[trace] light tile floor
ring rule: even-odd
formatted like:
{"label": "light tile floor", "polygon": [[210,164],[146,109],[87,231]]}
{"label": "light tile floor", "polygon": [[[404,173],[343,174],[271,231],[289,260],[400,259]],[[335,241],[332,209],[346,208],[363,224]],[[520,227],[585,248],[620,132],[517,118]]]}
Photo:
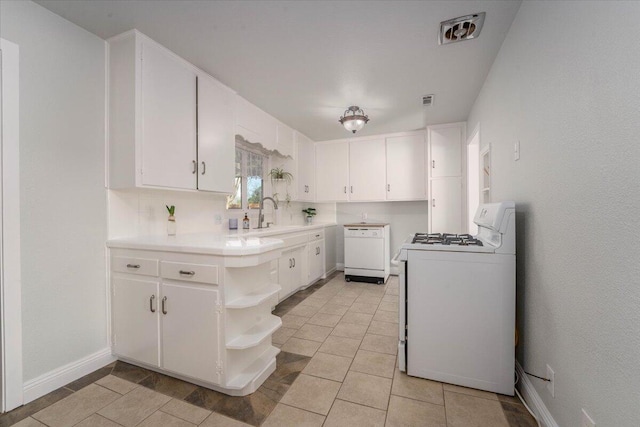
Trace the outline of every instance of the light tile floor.
{"label": "light tile floor", "polygon": [[344,281],[344,276],[339,273],[294,295],[277,306],[273,313],[283,318],[283,327],[273,335],[273,343],[283,350],[277,359],[277,369],[254,394],[244,397],[231,397],[182,381],[121,362],[114,363],[9,413],[0,415],[0,427],[15,425],[21,427],[50,426],[120,427],[149,426],[185,427],[192,426],[355,426],[535,427],[536,423],[518,399],[407,376],[397,370],[397,278],[392,276],[385,286]]}

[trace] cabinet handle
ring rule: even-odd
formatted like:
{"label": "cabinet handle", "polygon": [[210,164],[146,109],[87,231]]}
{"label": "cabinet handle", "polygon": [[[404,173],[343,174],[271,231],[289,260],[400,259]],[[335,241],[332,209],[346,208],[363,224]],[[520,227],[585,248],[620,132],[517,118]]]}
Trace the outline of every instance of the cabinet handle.
{"label": "cabinet handle", "polygon": [[432,160],[432,168],[435,168],[435,160]]}
{"label": "cabinet handle", "polygon": [[387,184],[387,191],[390,192],[390,184]]}
{"label": "cabinet handle", "polygon": [[167,300],[167,298],[165,295],[162,300],[162,312],[165,316],[167,313],[165,305]]}
{"label": "cabinet handle", "polygon": [[155,295],[152,295],[149,300],[149,308],[152,313],[155,313],[156,311],[153,307],[153,302],[155,298]]}
{"label": "cabinet handle", "polygon": [[432,199],[432,207],[436,207],[436,203],[435,199]]}
{"label": "cabinet handle", "polygon": [[202,170],[201,174],[204,175],[206,172],[206,165],[204,161],[200,162],[202,163]]}
{"label": "cabinet handle", "polygon": [[179,273],[180,275],[193,276],[195,275],[195,272],[193,271],[188,271],[180,270]]}
{"label": "cabinet handle", "polygon": [[192,165],[193,167],[192,174],[196,174],[197,170],[197,162],[194,160],[192,160]]}
{"label": "cabinet handle", "polygon": [[348,187],[344,186],[344,191],[345,195],[347,192],[347,188]]}
{"label": "cabinet handle", "polygon": [[140,265],[138,264],[127,264],[126,267],[128,268],[135,269],[139,269],[140,267]]}
{"label": "cabinet handle", "polygon": [[289,262],[289,268],[292,268],[292,260],[290,257]]}
{"label": "cabinet handle", "polygon": [[350,192],[353,193],[353,186],[350,186]]}
{"label": "cabinet handle", "polygon": [[295,258],[293,258],[293,266],[295,269]]}
{"label": "cabinet handle", "polygon": [[314,237],[319,238],[320,236],[320,234],[318,234]]}

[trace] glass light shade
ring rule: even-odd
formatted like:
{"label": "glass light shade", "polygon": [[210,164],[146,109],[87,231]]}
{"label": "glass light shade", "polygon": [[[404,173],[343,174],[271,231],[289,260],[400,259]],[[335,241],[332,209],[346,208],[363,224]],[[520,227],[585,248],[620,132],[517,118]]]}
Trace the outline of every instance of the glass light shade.
{"label": "glass light shade", "polygon": [[345,118],[343,125],[345,129],[354,133],[360,130],[364,127],[365,123],[365,122],[362,118],[358,118],[354,117],[355,118]]}

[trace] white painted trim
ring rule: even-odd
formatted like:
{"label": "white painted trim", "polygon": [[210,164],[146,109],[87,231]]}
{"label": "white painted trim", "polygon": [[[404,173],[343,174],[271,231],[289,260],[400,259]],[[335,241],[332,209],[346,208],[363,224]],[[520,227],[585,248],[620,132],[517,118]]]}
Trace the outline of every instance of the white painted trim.
{"label": "white painted trim", "polygon": [[86,357],[51,371],[24,383],[24,404],[28,403],[57,389],[90,373],[95,371],[116,360],[116,357],[112,355],[111,347],[107,347],[99,351]]}
{"label": "white painted trim", "polygon": [[535,414],[539,421],[542,427],[558,427],[558,425],[555,421],[541,398],[522,367],[516,359],[516,369],[519,379],[519,386],[518,388],[523,398],[527,404]]}
{"label": "white painted trim", "polygon": [[0,38],[1,63],[2,61],[0,100],[0,155],[2,164],[0,168],[1,173],[0,180],[0,273],[0,354],[1,369],[0,412],[10,410],[23,404],[22,384],[23,380],[21,294],[20,250],[20,209],[19,186],[19,46]]}

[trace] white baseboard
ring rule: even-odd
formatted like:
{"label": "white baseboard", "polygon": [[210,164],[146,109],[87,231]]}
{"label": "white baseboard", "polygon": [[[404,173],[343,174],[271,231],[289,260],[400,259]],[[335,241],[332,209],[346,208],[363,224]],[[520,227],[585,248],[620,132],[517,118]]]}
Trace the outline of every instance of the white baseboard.
{"label": "white baseboard", "polygon": [[542,427],[558,427],[558,425],[547,408],[542,399],[517,360],[516,361],[516,369],[519,379],[519,386],[518,388],[523,398],[527,404],[535,414],[539,421]]}
{"label": "white baseboard", "polygon": [[79,360],[53,370],[38,377],[24,383],[23,392],[23,398],[24,404],[28,403],[57,389],[90,373],[116,360],[116,358],[112,355],[111,348],[107,347],[97,352]]}
{"label": "white baseboard", "polygon": [[326,279],[328,277],[336,271],[336,270],[335,266],[333,269],[331,269],[325,273],[322,277],[322,279]]}
{"label": "white baseboard", "polygon": [[336,266],[336,270],[340,271],[344,271],[344,263],[337,263]]}

